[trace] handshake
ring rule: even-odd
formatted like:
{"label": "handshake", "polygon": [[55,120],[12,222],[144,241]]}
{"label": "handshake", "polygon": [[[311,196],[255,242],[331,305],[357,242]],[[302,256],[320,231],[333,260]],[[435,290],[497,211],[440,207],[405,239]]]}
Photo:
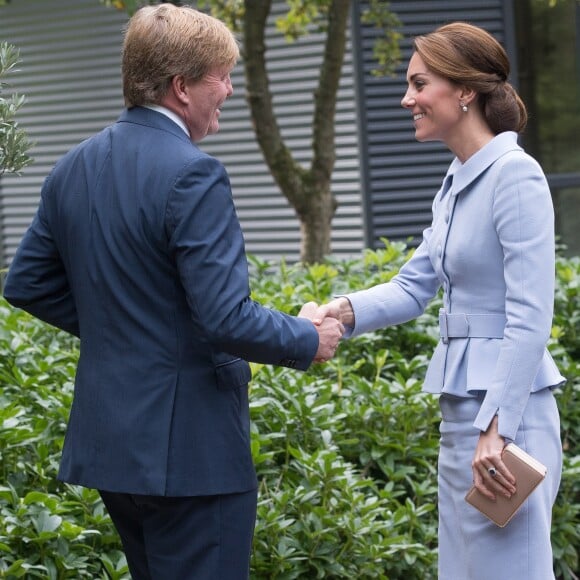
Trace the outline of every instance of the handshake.
{"label": "handshake", "polygon": [[340,297],[324,305],[320,306],[314,302],[308,302],[301,309],[298,316],[303,318],[307,318],[313,322],[319,335],[319,346],[313,362],[325,362],[331,359],[335,354],[338,344],[344,333],[345,329],[345,325],[354,326],[354,314],[349,300],[344,297]]}

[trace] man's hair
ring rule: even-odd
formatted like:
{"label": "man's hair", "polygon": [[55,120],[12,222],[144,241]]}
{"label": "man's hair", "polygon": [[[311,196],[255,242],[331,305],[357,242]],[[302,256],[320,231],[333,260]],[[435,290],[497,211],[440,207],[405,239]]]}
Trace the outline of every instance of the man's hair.
{"label": "man's hair", "polygon": [[125,31],[122,59],[123,90],[126,107],[159,103],[168,91],[172,79],[177,75],[182,75],[188,80],[199,80],[215,67],[233,67],[239,57],[239,48],[235,37],[225,24],[213,17],[189,7],[178,7],[172,4],[165,3],[157,6],[146,6],[137,11],[129,21]]}

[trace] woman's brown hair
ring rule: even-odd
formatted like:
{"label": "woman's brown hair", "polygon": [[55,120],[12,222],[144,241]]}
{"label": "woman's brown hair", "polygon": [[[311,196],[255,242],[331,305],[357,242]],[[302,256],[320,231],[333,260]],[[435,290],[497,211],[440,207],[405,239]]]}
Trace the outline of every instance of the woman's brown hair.
{"label": "woman's brown hair", "polygon": [[440,27],[431,33],[416,37],[414,41],[415,50],[430,70],[456,84],[474,90],[478,95],[478,102],[486,121],[495,135],[505,131],[523,132],[527,122],[527,112],[524,104],[514,88],[507,80],[510,72],[510,64],[505,50],[491,34],[480,28],[463,22],[455,22]]}

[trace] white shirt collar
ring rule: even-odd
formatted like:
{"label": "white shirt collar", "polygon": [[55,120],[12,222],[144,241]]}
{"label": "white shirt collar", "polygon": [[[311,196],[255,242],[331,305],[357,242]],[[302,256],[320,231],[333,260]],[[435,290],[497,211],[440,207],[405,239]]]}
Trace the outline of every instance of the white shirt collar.
{"label": "white shirt collar", "polygon": [[151,105],[144,105],[144,107],[158,112],[163,114],[174,122],[190,137],[189,132],[184,122],[179,116],[169,109],[165,107],[160,105],[153,104]]}

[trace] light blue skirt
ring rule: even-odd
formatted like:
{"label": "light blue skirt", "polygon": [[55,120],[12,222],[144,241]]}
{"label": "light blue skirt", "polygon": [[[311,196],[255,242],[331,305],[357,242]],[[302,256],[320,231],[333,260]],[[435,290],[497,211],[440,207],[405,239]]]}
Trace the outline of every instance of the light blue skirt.
{"label": "light blue skirt", "polygon": [[471,464],[480,432],[472,426],[483,398],[462,398],[440,395],[440,406],[442,415],[438,481],[439,489],[439,580],[550,580],[554,578],[550,536],[552,507],[560,484],[562,461],[559,415],[555,399],[549,388],[530,395],[515,443],[548,467],[547,476],[505,528],[499,528],[466,502],[464,498],[473,481]]}

